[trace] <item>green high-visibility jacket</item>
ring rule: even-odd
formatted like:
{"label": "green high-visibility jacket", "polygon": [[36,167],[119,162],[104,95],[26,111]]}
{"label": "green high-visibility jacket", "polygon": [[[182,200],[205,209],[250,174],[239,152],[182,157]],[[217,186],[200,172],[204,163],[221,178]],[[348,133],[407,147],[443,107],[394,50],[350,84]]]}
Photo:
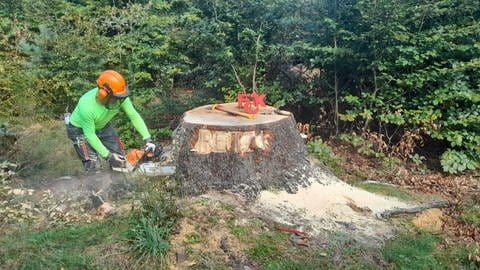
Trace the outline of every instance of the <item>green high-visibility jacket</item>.
{"label": "green high-visibility jacket", "polygon": [[108,156],[109,152],[98,137],[95,132],[105,127],[110,121],[121,109],[125,112],[135,128],[140,134],[141,134],[143,141],[151,137],[151,136],[143,119],[135,109],[129,97],[124,100],[121,105],[115,108],[108,109],[103,105],[97,102],[96,95],[98,88],[94,88],[83,95],[80,99],[70,118],[70,122],[72,125],[82,129],[87,142],[96,150],[99,155],[105,158]]}

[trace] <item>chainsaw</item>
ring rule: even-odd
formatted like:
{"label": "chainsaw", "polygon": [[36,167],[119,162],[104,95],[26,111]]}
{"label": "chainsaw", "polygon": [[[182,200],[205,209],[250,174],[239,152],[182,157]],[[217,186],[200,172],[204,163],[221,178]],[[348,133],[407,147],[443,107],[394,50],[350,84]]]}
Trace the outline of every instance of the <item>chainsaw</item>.
{"label": "chainsaw", "polygon": [[163,153],[163,147],[159,144],[157,144],[154,151],[150,151],[148,152],[143,149],[133,149],[129,151],[125,157],[126,161],[126,167],[122,168],[112,167],[112,170],[127,173],[136,173],[148,176],[162,176],[173,175],[175,172],[175,166],[168,165],[164,164],[166,157]]}

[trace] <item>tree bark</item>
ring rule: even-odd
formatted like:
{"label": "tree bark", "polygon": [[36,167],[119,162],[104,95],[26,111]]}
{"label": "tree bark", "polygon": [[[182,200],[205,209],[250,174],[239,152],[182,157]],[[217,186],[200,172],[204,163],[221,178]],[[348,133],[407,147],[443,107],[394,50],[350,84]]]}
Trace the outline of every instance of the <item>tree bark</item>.
{"label": "tree bark", "polygon": [[[293,115],[280,115],[275,113],[275,108],[268,106],[261,109],[253,120],[219,111],[211,110],[212,105],[206,105],[189,111],[184,114],[180,124],[174,132],[174,148],[176,163],[176,177],[184,194],[201,194],[213,190],[229,190],[238,191],[251,198],[255,197],[259,191],[274,186],[286,188],[295,191],[295,185],[288,184],[294,179],[300,179],[308,163],[306,146],[295,126]],[[220,105],[224,108],[240,111],[235,102]]]}

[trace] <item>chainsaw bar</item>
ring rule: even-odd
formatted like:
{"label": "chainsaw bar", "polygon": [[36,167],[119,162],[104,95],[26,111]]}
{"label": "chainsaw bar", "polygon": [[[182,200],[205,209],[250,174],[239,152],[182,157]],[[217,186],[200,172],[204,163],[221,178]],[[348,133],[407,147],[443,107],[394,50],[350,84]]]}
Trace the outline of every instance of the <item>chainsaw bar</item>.
{"label": "chainsaw bar", "polygon": [[111,169],[118,172],[127,173],[136,173],[141,174],[147,176],[167,176],[175,174],[175,166],[170,165],[166,165],[162,163],[162,156],[163,148],[161,145],[157,145],[154,152],[147,153],[143,150],[134,149],[129,152],[126,156],[126,167],[122,168],[116,167]]}
{"label": "chainsaw bar", "polygon": [[175,174],[175,166],[167,165],[162,165],[161,163],[149,162],[147,163],[143,163],[139,164],[135,167],[127,163],[127,167],[124,168],[112,167],[112,170],[115,171],[125,173],[136,173],[141,174],[147,176],[167,176]]}
{"label": "chainsaw bar", "polygon": [[175,166],[164,165],[157,163],[143,163],[138,166],[138,167],[137,171],[142,174],[148,176],[167,176],[175,174]]}

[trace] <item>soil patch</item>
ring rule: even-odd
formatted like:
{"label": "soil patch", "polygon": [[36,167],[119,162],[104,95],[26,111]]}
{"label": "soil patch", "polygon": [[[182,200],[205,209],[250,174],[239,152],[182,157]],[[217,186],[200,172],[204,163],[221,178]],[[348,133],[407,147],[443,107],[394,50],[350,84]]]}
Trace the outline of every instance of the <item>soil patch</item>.
{"label": "soil patch", "polygon": [[439,209],[429,209],[417,215],[413,220],[412,219],[413,224],[419,228],[427,230],[436,232],[440,232],[442,229],[444,223],[442,219],[443,215],[442,211]]}

